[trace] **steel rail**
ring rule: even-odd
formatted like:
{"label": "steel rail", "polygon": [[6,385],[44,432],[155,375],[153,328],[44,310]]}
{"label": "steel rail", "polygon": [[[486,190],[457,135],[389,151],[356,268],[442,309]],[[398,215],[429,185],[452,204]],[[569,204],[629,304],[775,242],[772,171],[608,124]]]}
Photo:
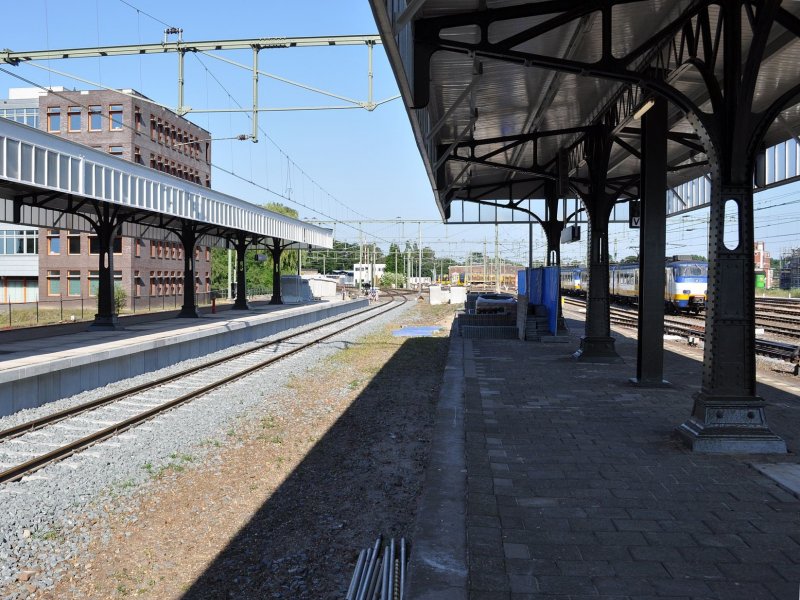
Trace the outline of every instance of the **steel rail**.
{"label": "steel rail", "polygon": [[289,340],[299,336],[330,325],[380,308],[380,306],[372,306],[363,310],[355,311],[335,320],[305,328],[292,334],[286,335],[228,355],[180,371],[103,397],[92,401],[69,408],[35,419],[4,430],[0,431],[0,441],[14,438],[59,421],[76,416],[93,409],[143,391],[160,386],[186,376],[240,357]]}
{"label": "steel rail", "polygon": [[[800,346],[756,337],[755,342],[756,354],[779,359],[789,362],[795,362],[800,360]],[[691,324],[665,318],[664,333],[703,339],[706,334],[703,326],[692,326]],[[636,328],[638,324],[638,313],[633,309],[610,308],[610,319],[611,323],[625,327]],[[584,306],[585,302],[579,299],[563,297],[575,306]]]}
{"label": "steel rail", "polygon": [[[201,396],[234,380],[254,372],[271,364],[364,323],[376,317],[391,311],[406,303],[407,299],[403,296],[403,302],[396,304],[390,300],[375,308],[382,308],[383,310],[328,334],[243,369],[144,412],[92,433],[77,440],[15,466],[0,472],[0,483],[17,480],[47,465],[70,456],[80,450],[114,436],[173,408]],[[360,311],[357,315],[368,311]],[[384,307],[394,304],[387,309]]]}

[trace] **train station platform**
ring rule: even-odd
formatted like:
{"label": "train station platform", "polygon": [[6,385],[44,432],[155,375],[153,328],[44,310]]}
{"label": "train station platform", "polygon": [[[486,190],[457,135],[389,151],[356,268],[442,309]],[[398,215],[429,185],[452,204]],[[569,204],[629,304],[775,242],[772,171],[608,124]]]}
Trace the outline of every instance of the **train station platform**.
{"label": "train station platform", "polygon": [[673,429],[688,418],[701,380],[702,352],[692,348],[690,358],[665,348],[665,373],[671,387],[647,389],[628,383],[636,369],[636,343],[631,334],[614,332],[624,364],[585,364],[571,358],[584,327],[581,321],[567,320],[573,337],[568,345],[452,337],[428,469],[412,541],[410,596],[411,600],[468,600],[687,598],[796,600],[800,583],[800,459],[800,379],[771,372],[759,384],[759,393],[767,402],[767,419],[773,430],[784,438],[790,451],[785,455],[714,455],[690,453],[673,435]]}
{"label": "train station platform", "polygon": [[74,324],[49,329],[43,338],[39,329],[9,331],[5,338],[0,333],[0,417],[25,408],[31,408],[90,389],[244,343],[351,311],[367,305],[367,299],[347,300],[331,299],[301,304],[270,305],[266,302],[250,302],[250,311],[230,310],[204,314],[197,319],[175,318],[162,319],[155,313],[152,320],[123,320],[123,328],[112,331],[86,331],[90,323]]}

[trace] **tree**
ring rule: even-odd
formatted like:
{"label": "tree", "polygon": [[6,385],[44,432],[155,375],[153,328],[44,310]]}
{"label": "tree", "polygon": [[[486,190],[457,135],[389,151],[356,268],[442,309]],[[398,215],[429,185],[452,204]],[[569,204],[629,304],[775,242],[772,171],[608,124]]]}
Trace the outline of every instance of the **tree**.
{"label": "tree", "polygon": [[[255,293],[262,293],[272,288],[272,259],[269,253],[262,249],[248,249],[245,255],[245,272],[247,289]],[[211,271],[212,289],[220,291],[226,290],[227,284],[228,265],[227,248],[212,248]],[[281,261],[281,273],[297,273],[298,258],[296,249],[282,252]],[[298,211],[292,208],[276,202],[270,202],[261,207],[265,209],[291,218],[298,219],[299,215]],[[267,260],[261,262],[256,260],[257,254],[266,255]],[[232,258],[234,274],[235,279],[235,254]]]}

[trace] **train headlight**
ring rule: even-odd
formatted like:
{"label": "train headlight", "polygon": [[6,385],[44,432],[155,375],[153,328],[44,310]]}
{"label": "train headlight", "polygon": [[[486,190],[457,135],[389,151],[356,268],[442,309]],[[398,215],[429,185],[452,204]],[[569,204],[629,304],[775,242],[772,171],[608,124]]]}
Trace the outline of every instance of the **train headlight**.
{"label": "train headlight", "polygon": [[690,294],[691,292],[691,290],[685,289],[681,292],[684,294]]}

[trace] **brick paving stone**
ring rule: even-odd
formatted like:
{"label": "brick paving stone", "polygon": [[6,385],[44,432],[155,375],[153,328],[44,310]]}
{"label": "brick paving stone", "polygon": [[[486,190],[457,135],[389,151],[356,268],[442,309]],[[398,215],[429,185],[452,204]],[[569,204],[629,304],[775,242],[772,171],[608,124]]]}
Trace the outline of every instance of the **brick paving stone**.
{"label": "brick paving stone", "polygon": [[563,561],[557,561],[557,565],[560,572],[565,575],[588,576],[611,576],[615,575],[614,567],[607,561],[594,560],[572,561],[561,560]]}
{"label": "brick paving stone", "polygon": [[530,552],[527,545],[519,543],[507,543],[503,543],[504,553],[507,559],[508,558],[527,559],[531,557]]}
{"label": "brick paving stone", "polygon": [[548,576],[544,575],[536,578],[539,591],[544,593],[576,595],[579,594],[596,595],[597,591],[590,577],[580,576]]}
{"label": "brick paving stone", "polygon": [[[652,390],[633,388],[626,382],[635,370],[635,344],[620,335],[616,347],[626,362],[615,366],[575,362],[568,355],[578,345],[541,344],[502,340],[471,340],[467,360],[472,367],[466,383],[465,431],[467,476],[466,519],[470,573],[470,600],[584,599],[627,600],[638,599],[796,600],[800,575],[800,501],[750,466],[751,457],[693,454],[671,435],[675,426],[686,420],[692,409],[692,394],[699,390],[702,363],[666,352],[664,373],[674,386]],[[759,393],[767,400],[768,421],[793,451],[800,442],[800,404],[776,388],[759,385]],[[788,457],[768,457],[774,461],[792,460]]]}
{"label": "brick paving stone", "polygon": [[747,583],[724,581],[712,581],[707,584],[718,597],[725,600],[773,600],[776,598],[768,588],[758,583]]}

